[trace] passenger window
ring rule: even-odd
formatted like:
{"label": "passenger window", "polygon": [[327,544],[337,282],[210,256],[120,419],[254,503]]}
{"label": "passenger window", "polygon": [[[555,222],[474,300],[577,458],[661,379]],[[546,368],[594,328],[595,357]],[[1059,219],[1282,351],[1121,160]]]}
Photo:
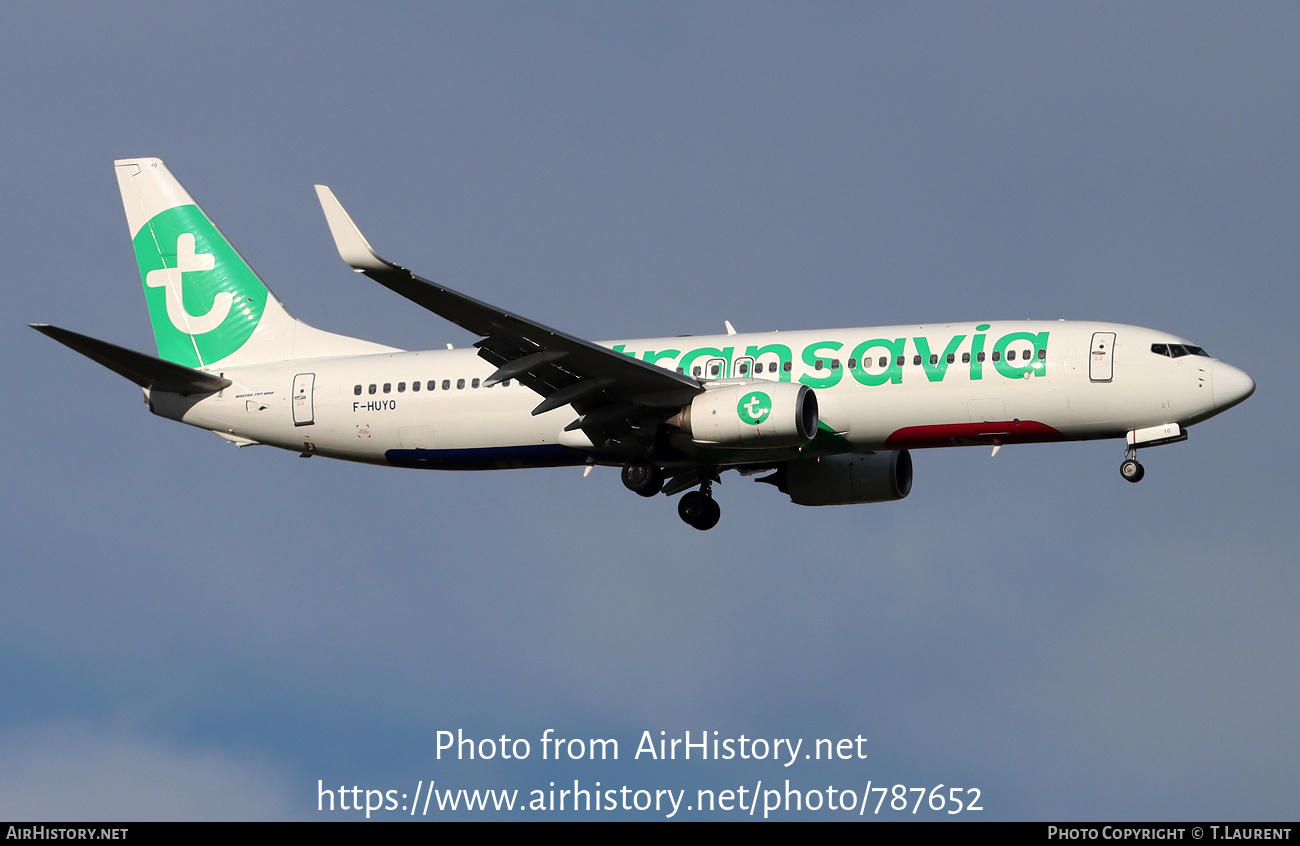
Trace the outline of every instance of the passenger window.
{"label": "passenger window", "polygon": [[792,371],[792,362],[787,361],[783,363],[783,370],[788,373]]}
{"label": "passenger window", "polygon": [[398,383],[397,393],[405,393],[406,384],[404,381]]}
{"label": "passenger window", "polygon": [[445,378],[442,382],[442,390],[449,390],[451,386],[450,380]]}
{"label": "passenger window", "polygon": [[509,387],[511,383],[510,380],[504,380],[501,384],[502,387]]}
{"label": "passenger window", "polygon": [[896,364],[900,367],[904,365],[905,361],[905,356],[899,355],[897,358]]}
{"label": "passenger window", "polygon": [[951,364],[955,362],[955,354],[949,353],[946,357],[946,363]]}
{"label": "passenger window", "polygon": [[354,386],[354,395],[362,395],[362,384],[358,384]]}
{"label": "passenger window", "polygon": [[917,366],[921,365],[922,360],[920,354],[914,355],[913,360],[913,366]]}
{"label": "passenger window", "polygon": [[436,388],[436,380],[428,380],[426,384],[426,389],[429,391],[434,391]]}
{"label": "passenger window", "polygon": [[937,354],[931,354],[929,360],[930,365],[936,365],[938,362],[938,358]]}
{"label": "passenger window", "polygon": [[777,362],[770,362],[768,368],[768,372],[772,373],[776,373],[778,369],[778,365]]}
{"label": "passenger window", "polygon": [[[848,360],[848,369],[852,370],[856,369],[857,365],[856,359],[852,358]],[[869,360],[864,360],[864,366],[869,365]]]}
{"label": "passenger window", "polygon": [[880,356],[878,360],[878,367],[883,368],[887,367],[888,362],[888,358],[884,356]]}
{"label": "passenger window", "polygon": [[748,362],[741,362],[739,368],[740,375],[744,376],[748,374]]}
{"label": "passenger window", "polygon": [[1006,356],[1007,361],[1012,361],[1016,360],[1016,352],[1013,350],[1008,350]]}
{"label": "passenger window", "polygon": [[699,377],[702,373],[701,367],[697,365],[697,366],[693,367],[692,372],[695,377]]}
{"label": "passenger window", "polygon": [[456,385],[457,389],[460,390],[465,388],[465,381],[464,377],[457,380]]}
{"label": "passenger window", "polygon": [[971,359],[970,357],[970,353],[962,353],[962,363],[966,364],[970,363]]}
{"label": "passenger window", "polygon": [[985,352],[981,351],[977,353],[976,360],[981,363],[985,361]]}
{"label": "passenger window", "polygon": [[815,363],[815,370],[819,371],[823,369],[823,362],[821,359],[817,359]]}
{"label": "passenger window", "polygon": [[840,370],[840,361],[834,358],[831,362],[831,370]]}
{"label": "passenger window", "polygon": [[1000,359],[1000,354],[998,351],[994,351],[992,355],[992,361],[997,363]]}
{"label": "passenger window", "polygon": [[1038,349],[1037,356],[1040,361],[1045,361],[1046,357],[1046,352],[1045,348],[1043,349]]}
{"label": "passenger window", "polygon": [[420,391],[421,387],[421,383],[418,381],[413,381],[411,387],[412,391],[416,392]]}
{"label": "passenger window", "polygon": [[383,383],[383,393],[388,394],[386,393],[391,393],[392,386],[391,383]]}
{"label": "passenger window", "polygon": [[471,387],[476,389],[480,387],[480,379],[474,378],[471,383]]}
{"label": "passenger window", "polygon": [[377,384],[371,383],[368,388],[368,393],[372,395],[376,394],[377,390]]}

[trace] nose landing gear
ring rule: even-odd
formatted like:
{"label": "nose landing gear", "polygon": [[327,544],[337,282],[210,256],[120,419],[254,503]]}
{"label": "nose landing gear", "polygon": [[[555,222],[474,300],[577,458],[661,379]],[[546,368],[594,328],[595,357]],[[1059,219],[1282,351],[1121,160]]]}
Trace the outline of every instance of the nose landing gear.
{"label": "nose landing gear", "polygon": [[1134,483],[1141,481],[1144,475],[1144,469],[1137,459],[1138,446],[1145,448],[1181,442],[1188,439],[1188,431],[1177,423],[1171,422],[1159,425],[1141,428],[1129,431],[1126,436],[1126,445],[1125,458],[1120,467],[1121,476],[1127,481]]}
{"label": "nose landing gear", "polygon": [[684,494],[679,502],[679,515],[684,522],[701,531],[711,529],[720,521],[720,507],[712,497],[710,482],[706,480],[698,491],[692,491]]}
{"label": "nose landing gear", "polygon": [[1140,482],[1144,476],[1145,472],[1143,465],[1137,459],[1136,449],[1129,448],[1126,452],[1126,456],[1120,467],[1120,471],[1122,478],[1129,482],[1134,483]]}

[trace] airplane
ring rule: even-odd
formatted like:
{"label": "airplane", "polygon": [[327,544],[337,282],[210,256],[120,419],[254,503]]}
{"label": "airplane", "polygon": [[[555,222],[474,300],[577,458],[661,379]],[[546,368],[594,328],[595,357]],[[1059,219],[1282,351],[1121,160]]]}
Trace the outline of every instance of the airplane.
{"label": "airplane", "polygon": [[1021,443],[1126,438],[1121,476],[1136,483],[1145,475],[1137,450],[1187,440],[1187,428],[1246,400],[1256,388],[1250,376],[1184,339],[1160,331],[1121,324],[1068,321],[994,321],[738,334],[728,321],[725,334],[590,342],[428,281],[383,258],[374,250],[327,186],[315,187],[339,255],[353,270],[481,337],[470,349],[408,351],[316,329],[291,316],[158,158],[118,159],[115,169],[157,346],[155,357],[43,323],[32,327],[138,384],[152,413],[214,432],[241,447],[264,444],[316,456],[410,468],[465,470],[568,466],[620,466],[625,487],[644,497],[680,494],[678,513],[687,525],[707,531],[721,518],[712,487],[728,469],[759,477],[802,506],[900,501],[912,490],[911,449],[968,446],[1001,447]]}

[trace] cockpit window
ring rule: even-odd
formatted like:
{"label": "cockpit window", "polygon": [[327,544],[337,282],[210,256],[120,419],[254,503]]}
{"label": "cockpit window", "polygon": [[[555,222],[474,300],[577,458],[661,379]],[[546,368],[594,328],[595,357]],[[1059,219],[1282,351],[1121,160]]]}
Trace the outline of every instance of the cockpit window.
{"label": "cockpit window", "polygon": [[1208,357],[1208,354],[1200,347],[1188,344],[1152,344],[1151,351],[1156,354],[1177,358],[1189,355],[1195,355]]}

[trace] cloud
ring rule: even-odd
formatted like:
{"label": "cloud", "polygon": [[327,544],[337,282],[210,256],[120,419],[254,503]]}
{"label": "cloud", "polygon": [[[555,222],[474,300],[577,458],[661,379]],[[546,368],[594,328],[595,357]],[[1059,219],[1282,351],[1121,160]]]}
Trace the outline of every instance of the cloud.
{"label": "cloud", "polygon": [[162,741],[115,730],[104,730],[81,724],[49,724],[13,730],[0,737],[0,817],[38,821],[245,820],[283,819],[290,816],[286,776],[265,761],[210,749],[177,747]]}

